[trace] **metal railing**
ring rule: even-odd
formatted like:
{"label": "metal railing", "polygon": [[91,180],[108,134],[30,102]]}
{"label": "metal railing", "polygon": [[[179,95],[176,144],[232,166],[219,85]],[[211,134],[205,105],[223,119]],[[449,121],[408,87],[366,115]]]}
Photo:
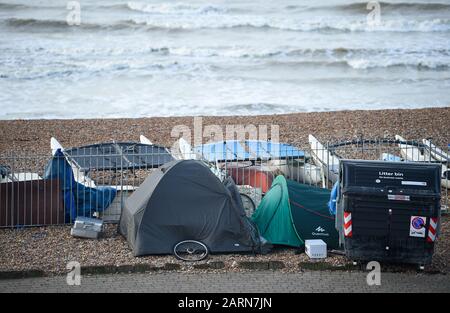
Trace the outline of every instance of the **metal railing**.
{"label": "metal railing", "polygon": [[[177,153],[158,147],[150,150],[137,150],[133,152],[111,148],[107,150],[99,147],[71,154],[63,153],[57,156],[16,153],[12,152],[0,155],[0,227],[16,227],[64,224],[71,223],[78,215],[102,217],[105,222],[118,222],[125,201],[158,165],[181,157]],[[450,181],[448,151],[441,149],[431,141],[408,141],[396,139],[362,139],[327,142],[323,144],[310,142],[293,147],[288,145],[267,150],[270,145],[263,145],[260,151],[252,151],[243,143],[238,149],[225,146],[220,152],[199,148],[194,150],[192,156],[204,160],[221,180],[230,175],[238,186],[244,200],[249,200],[250,205],[257,206],[277,175],[283,175],[288,179],[314,186],[331,189],[338,176],[338,163],[341,158],[406,162],[429,162],[442,164],[442,207],[444,211],[448,209]]]}

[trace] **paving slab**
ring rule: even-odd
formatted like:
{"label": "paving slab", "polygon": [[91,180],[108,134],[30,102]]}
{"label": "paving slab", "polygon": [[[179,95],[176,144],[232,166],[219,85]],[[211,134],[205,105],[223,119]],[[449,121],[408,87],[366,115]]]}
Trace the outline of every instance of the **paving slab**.
{"label": "paving slab", "polygon": [[216,292],[220,293],[235,292],[275,293],[282,292],[290,293],[295,292],[392,292],[450,292],[450,276],[438,274],[433,275],[425,274],[397,273],[381,273],[381,285],[369,286],[366,279],[368,273],[364,272],[318,271],[308,271],[296,273],[285,273],[278,271],[259,271],[219,273],[188,273],[171,271],[173,272],[159,272],[128,274],[81,275],[81,285],[77,286],[68,285],[64,276],[0,280],[0,292],[118,292],[186,292],[201,293]]}

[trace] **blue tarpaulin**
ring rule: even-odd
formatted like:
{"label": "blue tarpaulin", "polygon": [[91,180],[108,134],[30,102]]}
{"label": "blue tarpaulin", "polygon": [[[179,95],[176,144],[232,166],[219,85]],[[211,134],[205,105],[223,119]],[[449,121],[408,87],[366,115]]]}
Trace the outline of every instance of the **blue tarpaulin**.
{"label": "blue tarpaulin", "polygon": [[240,161],[256,159],[260,159],[264,160],[273,159],[302,158],[305,156],[305,152],[297,148],[288,144],[282,143],[277,143],[269,141],[253,140],[237,141],[239,140],[228,140],[230,141],[217,142],[200,145],[194,147],[195,152],[203,156],[203,158],[209,161]]}
{"label": "blue tarpaulin", "polygon": [[67,223],[73,222],[77,216],[92,217],[93,212],[103,212],[112,202],[117,192],[114,188],[106,187],[98,187],[94,188],[88,187],[75,181],[72,169],[62,152],[58,150],[45,168],[44,179],[59,179],[62,187],[62,191],[64,195],[65,221]]}
{"label": "blue tarpaulin", "polygon": [[402,161],[402,159],[398,156],[388,153],[382,153],[381,160],[385,161],[398,162]]}
{"label": "blue tarpaulin", "polygon": [[339,191],[339,182],[336,182],[333,187],[330,196],[330,200],[328,203],[328,207],[331,215],[336,215],[336,206],[337,198]]}

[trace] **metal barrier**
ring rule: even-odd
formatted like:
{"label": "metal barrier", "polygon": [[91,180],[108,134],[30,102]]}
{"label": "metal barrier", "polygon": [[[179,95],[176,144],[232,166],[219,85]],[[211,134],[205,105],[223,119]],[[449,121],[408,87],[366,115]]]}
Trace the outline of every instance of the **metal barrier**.
{"label": "metal barrier", "polygon": [[[134,149],[131,145],[122,149],[99,147],[70,154],[65,152],[58,156],[12,153],[0,155],[0,227],[15,227],[64,224],[71,223],[77,215],[99,216],[107,222],[118,222],[124,202],[156,167],[173,159],[181,158],[179,153],[157,146],[149,145],[147,149]],[[230,175],[239,187],[248,216],[252,213],[277,174],[298,182],[323,188],[331,189],[338,176],[339,159],[345,158],[407,162],[430,162],[442,164],[442,207],[444,211],[448,210],[450,178],[448,152],[444,151],[430,141],[408,141],[396,139],[383,139],[373,140],[365,139],[320,143],[310,138],[310,142],[300,145],[296,148],[286,145],[276,151],[261,151],[254,153],[244,144],[237,150],[214,152],[198,149],[192,153],[192,157],[203,160],[221,180]]]}

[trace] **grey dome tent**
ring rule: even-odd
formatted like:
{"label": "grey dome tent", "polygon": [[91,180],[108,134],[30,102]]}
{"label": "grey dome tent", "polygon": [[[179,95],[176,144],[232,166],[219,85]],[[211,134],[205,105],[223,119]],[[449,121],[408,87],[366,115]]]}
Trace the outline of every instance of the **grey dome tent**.
{"label": "grey dome tent", "polygon": [[125,236],[135,256],[139,256],[151,254],[171,254],[175,245],[183,240],[194,240],[199,241],[206,245],[210,253],[225,252],[243,252],[258,251],[260,242],[257,229],[246,216],[238,192],[232,180],[222,183],[203,162],[194,160],[180,160],[167,163],[153,172],[125,202],[120,221],[119,230],[121,234]]}

